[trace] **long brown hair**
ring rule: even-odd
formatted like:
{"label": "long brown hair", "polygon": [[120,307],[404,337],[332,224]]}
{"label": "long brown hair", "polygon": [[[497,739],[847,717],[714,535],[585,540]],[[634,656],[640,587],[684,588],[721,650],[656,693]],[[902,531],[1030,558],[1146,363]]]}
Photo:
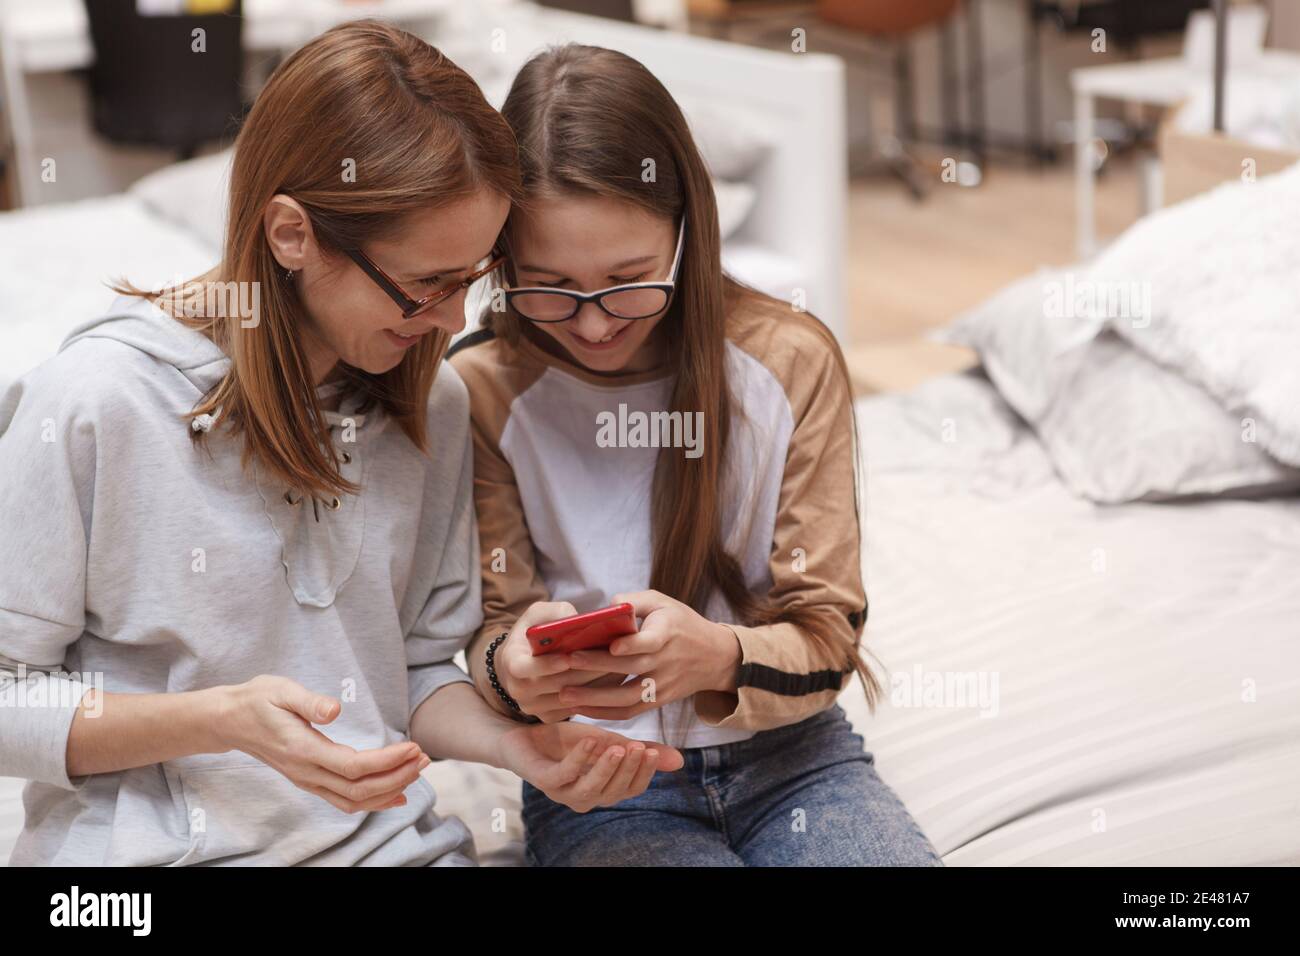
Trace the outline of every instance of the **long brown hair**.
{"label": "long brown hair", "polygon": [[[176,316],[206,334],[232,358],[229,372],[188,415],[220,413],[220,422],[244,438],[244,461],[254,458],[289,486],[315,496],[357,492],[357,487],[343,478],[332,455],[300,333],[305,316],[298,295],[276,261],[262,230],[264,211],[275,194],[289,195],[307,211],[316,240],[328,256],[394,235],[403,215],[455,203],[486,187],[516,201],[521,190],[513,132],[465,72],[421,39],[378,20],[359,20],[333,28],[301,47],[277,68],[257,98],[236,140],[230,179],[230,201],[223,257],[216,271],[171,290],[182,300],[208,282],[259,282],[260,311],[256,325],[244,329],[242,315]],[[379,404],[421,451],[426,451],[427,398],[450,337],[438,329],[408,351],[399,365],[380,375],[343,365],[345,390],[362,393],[361,410]],[[119,291],[146,294],[123,284]]]}
{"label": "long brown hair", "polygon": [[[724,548],[721,521],[722,482],[733,410],[725,366],[728,317],[758,309],[782,320],[806,322],[820,333],[835,357],[846,403],[852,406],[848,372],[836,341],[824,324],[732,279],[722,271],[717,207],[710,176],[679,107],[661,83],[640,63],[620,52],[570,43],[536,55],[518,73],[502,111],[518,139],[525,197],[544,195],[594,195],[628,201],[670,222],[686,216],[684,247],[673,301],[661,322],[675,378],[669,411],[702,412],[706,434],[717,436],[696,460],[664,450],[658,456],[651,499],[653,554],[650,586],[701,611],[713,593],[721,593],[742,623],[753,626],[782,622],[795,624],[862,680],[869,704],[873,709],[882,689],[855,642],[846,642],[821,610],[805,606],[782,606],[747,589],[738,560]],[[514,344],[523,333],[523,320],[509,310],[490,314],[493,331]]]}

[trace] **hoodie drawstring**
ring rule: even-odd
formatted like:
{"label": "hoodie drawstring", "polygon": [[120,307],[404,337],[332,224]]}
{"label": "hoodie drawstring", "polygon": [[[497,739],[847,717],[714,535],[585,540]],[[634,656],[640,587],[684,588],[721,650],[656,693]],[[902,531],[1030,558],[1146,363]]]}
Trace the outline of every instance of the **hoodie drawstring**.
{"label": "hoodie drawstring", "polygon": [[[331,431],[348,422],[355,428],[359,429],[364,425],[365,415],[345,414],[326,410],[325,415]],[[312,495],[312,504],[314,519],[318,524],[320,520],[319,505],[324,504],[329,510],[338,511],[342,504],[339,497],[335,496],[325,502]],[[303,500],[301,496],[294,498],[292,489],[287,489],[284,493],[284,500],[291,506],[297,506]],[[341,451],[341,457],[344,464],[350,464],[353,456],[347,451]],[[218,408],[217,414],[221,413]]]}

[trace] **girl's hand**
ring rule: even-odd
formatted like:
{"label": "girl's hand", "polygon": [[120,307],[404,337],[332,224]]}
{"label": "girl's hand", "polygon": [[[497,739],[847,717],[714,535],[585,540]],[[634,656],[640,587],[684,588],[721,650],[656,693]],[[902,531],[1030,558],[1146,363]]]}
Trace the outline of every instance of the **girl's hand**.
{"label": "girl's hand", "polygon": [[507,730],[500,739],[501,764],[542,791],[552,801],[563,804],[581,814],[596,807],[609,806],[643,793],[657,770],[674,771],[684,766],[680,751],[663,744],[629,740],[617,734],[583,724],[555,723],[520,726]]}
{"label": "girl's hand", "polygon": [[558,705],[567,713],[607,720],[625,720],[656,707],[709,690],[734,693],[741,652],[739,641],[729,627],[709,621],[686,605],[659,592],[651,590],[614,596],[612,603],[631,603],[642,622],[639,633],[615,639],[607,650],[585,650],[568,655],[571,666],[584,672],[595,671],[638,675],[638,679],[619,686],[565,686],[558,692]]}
{"label": "girl's hand", "polygon": [[585,684],[595,680],[608,680],[610,676],[601,671],[572,668],[569,655],[557,653],[534,656],[525,633],[530,626],[569,617],[578,612],[569,602],[538,602],[531,605],[515,623],[508,638],[497,648],[494,657],[495,670],[502,685],[520,706],[522,712],[537,717],[546,723],[561,721],[573,715],[574,711],[559,704],[559,692],[565,687]]}
{"label": "girl's hand", "polygon": [[346,813],[391,809],[407,803],[403,793],[430,761],[417,744],[407,741],[364,752],[333,742],[311,725],[331,723],[341,711],[340,701],[313,693],[288,678],[261,675],[241,685],[222,688],[215,723],[222,751],[239,750],[272,767],[301,789],[319,796]]}

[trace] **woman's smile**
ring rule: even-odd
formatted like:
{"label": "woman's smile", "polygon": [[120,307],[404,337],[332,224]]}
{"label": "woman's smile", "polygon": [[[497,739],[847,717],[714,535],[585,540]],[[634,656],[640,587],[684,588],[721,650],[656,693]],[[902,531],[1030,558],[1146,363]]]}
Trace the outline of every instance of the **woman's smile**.
{"label": "woman's smile", "polygon": [[418,343],[429,330],[423,332],[408,334],[399,333],[388,329],[382,330],[390,342],[400,349],[404,349],[409,348]]}

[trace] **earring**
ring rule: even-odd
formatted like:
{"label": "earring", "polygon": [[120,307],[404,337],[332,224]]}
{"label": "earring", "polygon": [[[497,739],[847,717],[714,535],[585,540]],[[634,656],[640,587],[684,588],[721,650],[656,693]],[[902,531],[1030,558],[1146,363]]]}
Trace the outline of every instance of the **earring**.
{"label": "earring", "polygon": [[295,273],[293,269],[287,268],[285,270],[284,277],[286,281],[292,281]]}

